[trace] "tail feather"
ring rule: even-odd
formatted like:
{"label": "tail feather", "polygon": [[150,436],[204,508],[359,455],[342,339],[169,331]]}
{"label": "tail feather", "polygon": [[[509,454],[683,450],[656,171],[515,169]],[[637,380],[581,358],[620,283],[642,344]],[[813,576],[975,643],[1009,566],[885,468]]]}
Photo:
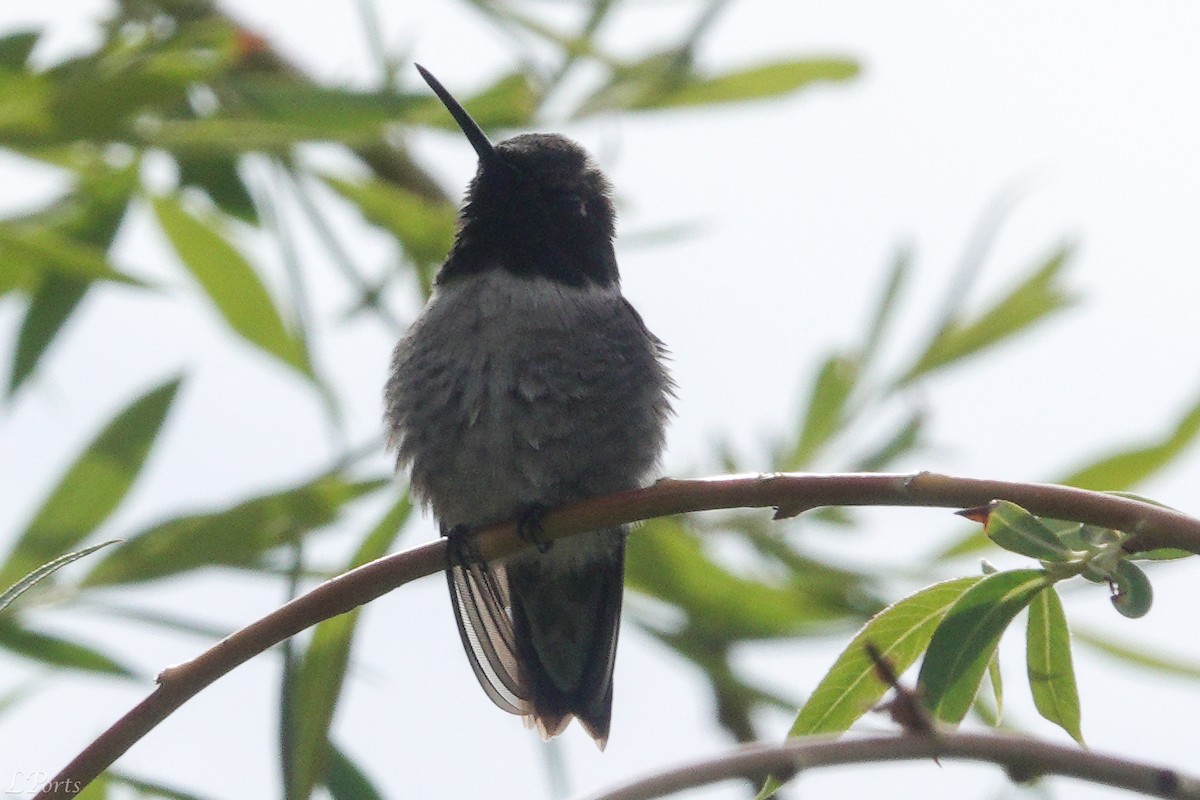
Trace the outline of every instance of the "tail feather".
{"label": "tail feather", "polygon": [[534,724],[545,739],[557,735],[575,717],[603,750],[609,734],[613,688],[612,684],[623,590],[624,542],[623,535],[610,555],[564,569],[547,555],[506,566],[510,584],[517,657]]}

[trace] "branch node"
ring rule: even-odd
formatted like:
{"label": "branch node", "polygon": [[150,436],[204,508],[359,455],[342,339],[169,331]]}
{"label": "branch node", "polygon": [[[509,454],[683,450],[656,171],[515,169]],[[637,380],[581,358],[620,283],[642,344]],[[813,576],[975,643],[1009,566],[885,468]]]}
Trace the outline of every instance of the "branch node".
{"label": "branch node", "polygon": [[934,721],[922,703],[919,690],[910,689],[901,684],[891,662],[883,654],[873,642],[867,641],[864,645],[864,649],[874,665],[876,673],[880,680],[894,690],[895,696],[890,700],[876,707],[876,712],[887,713],[891,718],[907,735],[931,736],[937,734]]}
{"label": "branch node", "polygon": [[772,519],[776,521],[792,518],[812,509],[817,506],[809,504],[799,504],[778,505],[774,507],[774,512]]}

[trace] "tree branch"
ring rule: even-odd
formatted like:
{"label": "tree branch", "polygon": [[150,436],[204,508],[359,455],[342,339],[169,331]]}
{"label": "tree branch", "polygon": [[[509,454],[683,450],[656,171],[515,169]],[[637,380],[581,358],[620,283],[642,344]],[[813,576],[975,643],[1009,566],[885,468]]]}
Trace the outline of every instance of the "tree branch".
{"label": "tree branch", "polygon": [[[778,520],[818,507],[875,505],[961,508],[983,505],[995,499],[1007,499],[1040,516],[1081,521],[1132,533],[1125,549],[1135,552],[1169,546],[1200,554],[1200,521],[1174,510],[1123,497],[1053,485],[968,479],[925,472],[910,474],[776,474],[685,480],[665,479],[648,488],[578,502],[546,513],[542,521],[542,537],[552,540],[590,530],[674,514],[739,507],[775,507]],[[226,638],[190,662],[164,670],[153,693],[104,732],[42,789],[37,798],[71,798],[181,704],[231,670],[289,637],[328,618],[345,613],[415,579],[441,571],[445,565],[445,541],[436,541],[383,558],[328,581]],[[473,532],[480,554],[487,560],[502,558],[528,546],[512,522],[485,527]]]}
{"label": "tree branch", "polygon": [[976,734],[946,732],[935,735],[897,735],[833,740],[809,737],[774,745],[750,745],[719,756],[640,779],[612,791],[587,796],[587,800],[645,800],[730,779],[773,773],[780,774],[833,765],[924,759],[948,759],[989,762],[1004,766],[1011,779],[1023,783],[1044,775],[1060,775],[1164,798],[1200,800],[1200,779],[1170,769],[1031,738],[998,733]]}

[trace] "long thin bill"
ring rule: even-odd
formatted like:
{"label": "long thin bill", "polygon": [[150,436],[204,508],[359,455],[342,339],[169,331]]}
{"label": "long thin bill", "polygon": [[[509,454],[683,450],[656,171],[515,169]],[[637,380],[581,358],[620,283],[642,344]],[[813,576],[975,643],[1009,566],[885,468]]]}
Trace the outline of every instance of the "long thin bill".
{"label": "long thin bill", "polygon": [[494,147],[478,124],[470,116],[462,106],[433,75],[419,64],[414,65],[426,82],[449,111],[473,147],[481,161],[488,161],[495,157],[495,151]]}

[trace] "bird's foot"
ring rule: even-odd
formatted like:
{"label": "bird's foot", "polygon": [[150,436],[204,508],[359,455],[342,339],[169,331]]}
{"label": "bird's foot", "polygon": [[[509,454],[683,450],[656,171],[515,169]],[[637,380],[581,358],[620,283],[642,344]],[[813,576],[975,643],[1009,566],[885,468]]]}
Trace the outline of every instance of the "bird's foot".
{"label": "bird's foot", "polygon": [[482,562],[482,558],[469,535],[471,531],[469,526],[461,524],[443,530],[441,535],[447,539],[447,559],[451,566],[460,567],[465,567],[473,563],[477,564]]}
{"label": "bird's foot", "polygon": [[544,554],[550,550],[554,543],[545,539],[541,522],[547,510],[542,504],[533,503],[524,508],[518,517],[517,523],[519,536],[524,540],[534,544],[540,554]]}

